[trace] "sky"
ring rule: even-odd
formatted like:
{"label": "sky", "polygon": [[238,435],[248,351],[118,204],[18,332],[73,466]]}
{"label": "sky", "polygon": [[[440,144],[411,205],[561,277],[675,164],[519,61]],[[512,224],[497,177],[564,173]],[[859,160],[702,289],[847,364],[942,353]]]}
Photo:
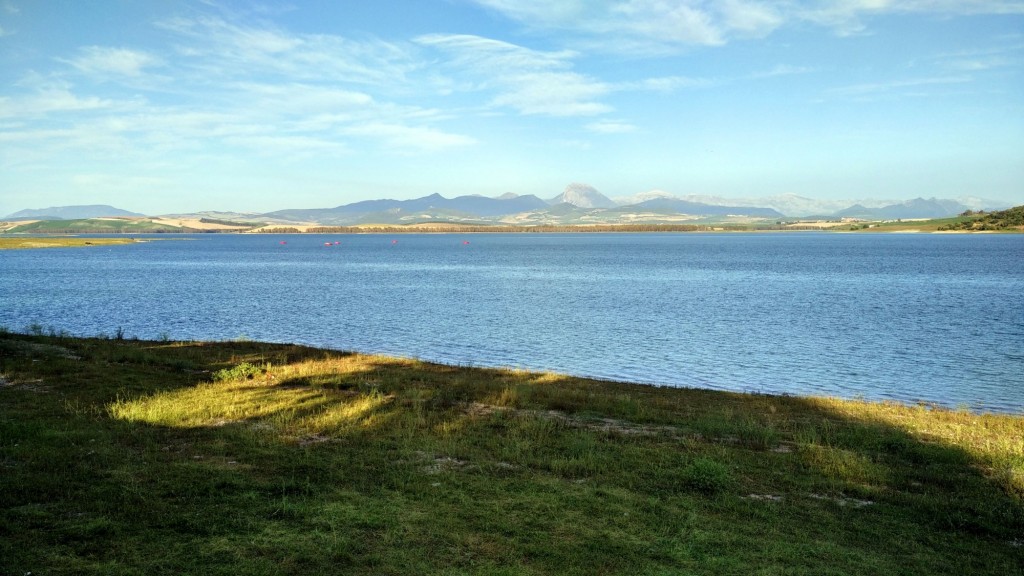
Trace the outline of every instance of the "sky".
{"label": "sky", "polygon": [[820,199],[981,197],[1009,205],[1024,204],[1024,0],[307,0],[268,3],[210,0],[0,0],[0,217],[21,209],[104,203],[151,215],[212,210],[253,212],[331,207],[367,199],[517,193],[553,198],[572,182],[587,183],[612,198],[648,191],[744,198],[793,194]]}

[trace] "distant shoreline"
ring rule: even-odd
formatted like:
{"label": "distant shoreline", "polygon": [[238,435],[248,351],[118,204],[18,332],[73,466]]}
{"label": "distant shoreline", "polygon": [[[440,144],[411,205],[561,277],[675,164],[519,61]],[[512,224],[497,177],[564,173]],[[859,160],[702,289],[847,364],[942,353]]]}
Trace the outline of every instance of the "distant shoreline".
{"label": "distant shoreline", "polygon": [[1024,234],[1024,229],[1012,228],[997,230],[939,230],[935,224],[905,222],[878,224],[868,228],[853,228],[848,223],[839,224],[833,223],[767,226],[716,225],[563,225],[525,226],[425,225],[393,226],[293,226],[271,227],[253,230],[237,229],[196,229],[176,231],[164,230],[151,231],[83,230],[69,229],[51,232],[39,231],[13,232],[0,232],[0,240],[9,240],[33,238],[70,238],[85,235],[96,235],[134,237],[141,235],[177,236],[182,235],[225,234],[306,235],[325,234],[531,234],[572,233],[576,234],[615,233],[784,233],[817,232],[847,234],[908,233],[963,234]]}

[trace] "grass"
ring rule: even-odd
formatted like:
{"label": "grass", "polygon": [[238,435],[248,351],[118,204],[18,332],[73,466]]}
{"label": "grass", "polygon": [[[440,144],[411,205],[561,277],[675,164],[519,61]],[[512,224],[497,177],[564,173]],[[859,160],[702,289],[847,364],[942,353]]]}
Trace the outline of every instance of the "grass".
{"label": "grass", "polygon": [[414,361],[253,342],[156,342],[0,333],[0,574],[296,574],[1020,574],[1024,560],[1024,417],[913,406],[649,387],[518,371],[450,367]]}
{"label": "grass", "polygon": [[140,233],[176,232],[181,233],[194,231],[187,228],[160,223],[141,218],[94,218],[90,219],[44,220],[21,225],[8,229],[8,233]]}
{"label": "grass", "polygon": [[86,238],[64,237],[0,237],[0,250],[9,249],[24,249],[58,247],[75,247],[95,245],[108,245],[133,243],[137,240],[126,238]]}

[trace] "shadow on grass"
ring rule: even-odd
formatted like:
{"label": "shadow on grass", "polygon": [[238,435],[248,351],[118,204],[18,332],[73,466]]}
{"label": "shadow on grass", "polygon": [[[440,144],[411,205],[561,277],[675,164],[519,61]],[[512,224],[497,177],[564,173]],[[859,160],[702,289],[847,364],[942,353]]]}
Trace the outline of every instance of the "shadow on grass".
{"label": "shadow on grass", "polygon": [[[1024,519],[1021,502],[1022,418],[972,414],[913,407],[651,387],[507,370],[464,368],[252,342],[198,343],[122,342],[0,335],[0,510],[0,572],[103,573],[171,572],[252,573],[309,571],[359,573],[746,573],[752,571],[798,573],[1011,574],[1021,566]],[[244,365],[240,378],[214,381],[214,375]]]}

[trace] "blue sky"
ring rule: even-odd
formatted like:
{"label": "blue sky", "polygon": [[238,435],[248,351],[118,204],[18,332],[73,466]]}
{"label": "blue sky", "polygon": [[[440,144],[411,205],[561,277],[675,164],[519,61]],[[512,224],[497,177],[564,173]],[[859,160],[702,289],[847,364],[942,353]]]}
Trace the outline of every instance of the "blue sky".
{"label": "blue sky", "polygon": [[329,207],[365,199],[515,193],[554,197],[570,182],[585,182],[613,198],[658,189],[678,195],[703,194],[735,198],[795,194],[819,199],[977,197],[1024,205],[1024,0],[721,0],[564,0],[325,0],[276,3],[170,0],[0,0],[0,216],[24,208],[101,203],[150,214],[203,210],[267,211],[286,208]]}

